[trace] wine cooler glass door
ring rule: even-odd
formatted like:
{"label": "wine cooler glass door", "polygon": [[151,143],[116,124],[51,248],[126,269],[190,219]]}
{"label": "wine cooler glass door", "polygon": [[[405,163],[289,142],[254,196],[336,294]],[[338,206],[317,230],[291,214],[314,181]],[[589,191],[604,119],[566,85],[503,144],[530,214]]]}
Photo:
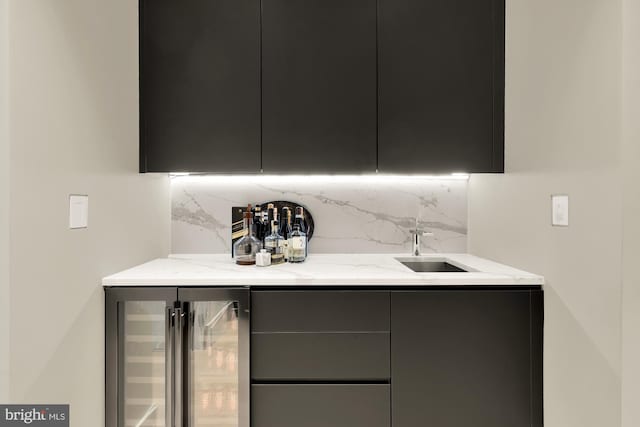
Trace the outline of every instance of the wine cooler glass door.
{"label": "wine cooler glass door", "polygon": [[181,288],[180,296],[188,322],[186,330],[185,375],[185,427],[248,427],[249,400],[248,333],[248,291],[228,289],[190,289],[183,292]]}
{"label": "wine cooler glass door", "polygon": [[124,354],[123,367],[124,371],[123,380],[123,414],[125,426],[140,427],[163,426],[167,425],[165,418],[166,409],[165,404],[167,400],[166,391],[166,357],[167,353],[166,326],[167,307],[165,301],[125,301],[124,306]]}
{"label": "wine cooler glass door", "polygon": [[177,296],[177,288],[111,288],[106,290],[106,388],[105,427],[172,427],[171,422],[173,379],[172,367],[173,349],[172,317]]}

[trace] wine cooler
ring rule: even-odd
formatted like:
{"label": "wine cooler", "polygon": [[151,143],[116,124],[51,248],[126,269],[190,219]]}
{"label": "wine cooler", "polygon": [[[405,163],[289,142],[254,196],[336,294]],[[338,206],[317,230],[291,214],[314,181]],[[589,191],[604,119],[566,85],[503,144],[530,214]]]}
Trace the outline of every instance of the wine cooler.
{"label": "wine cooler", "polygon": [[105,427],[249,427],[249,293],[248,289],[228,288],[106,288],[106,400]]}

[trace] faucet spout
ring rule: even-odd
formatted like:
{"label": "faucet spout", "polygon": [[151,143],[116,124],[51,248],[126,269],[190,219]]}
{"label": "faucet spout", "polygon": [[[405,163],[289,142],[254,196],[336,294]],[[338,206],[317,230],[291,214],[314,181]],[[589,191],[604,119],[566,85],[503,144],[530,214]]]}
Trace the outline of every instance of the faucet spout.
{"label": "faucet spout", "polygon": [[420,254],[420,234],[417,232],[413,234],[413,247],[412,252],[414,256],[419,256]]}
{"label": "faucet spout", "polygon": [[412,238],[412,256],[421,256],[421,236],[433,236],[433,233],[425,232],[426,231],[417,227],[413,230],[411,230]]}

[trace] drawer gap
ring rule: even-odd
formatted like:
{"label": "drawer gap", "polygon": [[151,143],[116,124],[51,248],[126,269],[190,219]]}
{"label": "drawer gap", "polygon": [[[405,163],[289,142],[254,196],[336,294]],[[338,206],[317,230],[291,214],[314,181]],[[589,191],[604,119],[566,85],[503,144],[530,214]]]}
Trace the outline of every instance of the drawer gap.
{"label": "drawer gap", "polygon": [[251,385],[390,385],[390,379],[381,379],[379,380],[253,380]]}

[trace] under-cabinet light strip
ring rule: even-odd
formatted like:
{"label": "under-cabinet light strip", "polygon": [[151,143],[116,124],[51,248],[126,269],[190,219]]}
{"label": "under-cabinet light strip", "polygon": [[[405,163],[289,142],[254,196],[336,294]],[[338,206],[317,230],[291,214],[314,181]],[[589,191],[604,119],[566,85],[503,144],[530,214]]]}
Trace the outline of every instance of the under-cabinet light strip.
{"label": "under-cabinet light strip", "polygon": [[267,174],[245,175],[216,175],[200,174],[178,173],[170,173],[169,176],[174,180],[194,182],[227,183],[280,183],[284,182],[311,183],[323,183],[327,182],[338,183],[355,183],[378,182],[384,183],[395,182],[414,182],[424,180],[436,180],[440,181],[455,180],[469,180],[469,175],[465,173],[456,173],[445,175],[389,175],[385,174],[365,175],[271,175]]}

